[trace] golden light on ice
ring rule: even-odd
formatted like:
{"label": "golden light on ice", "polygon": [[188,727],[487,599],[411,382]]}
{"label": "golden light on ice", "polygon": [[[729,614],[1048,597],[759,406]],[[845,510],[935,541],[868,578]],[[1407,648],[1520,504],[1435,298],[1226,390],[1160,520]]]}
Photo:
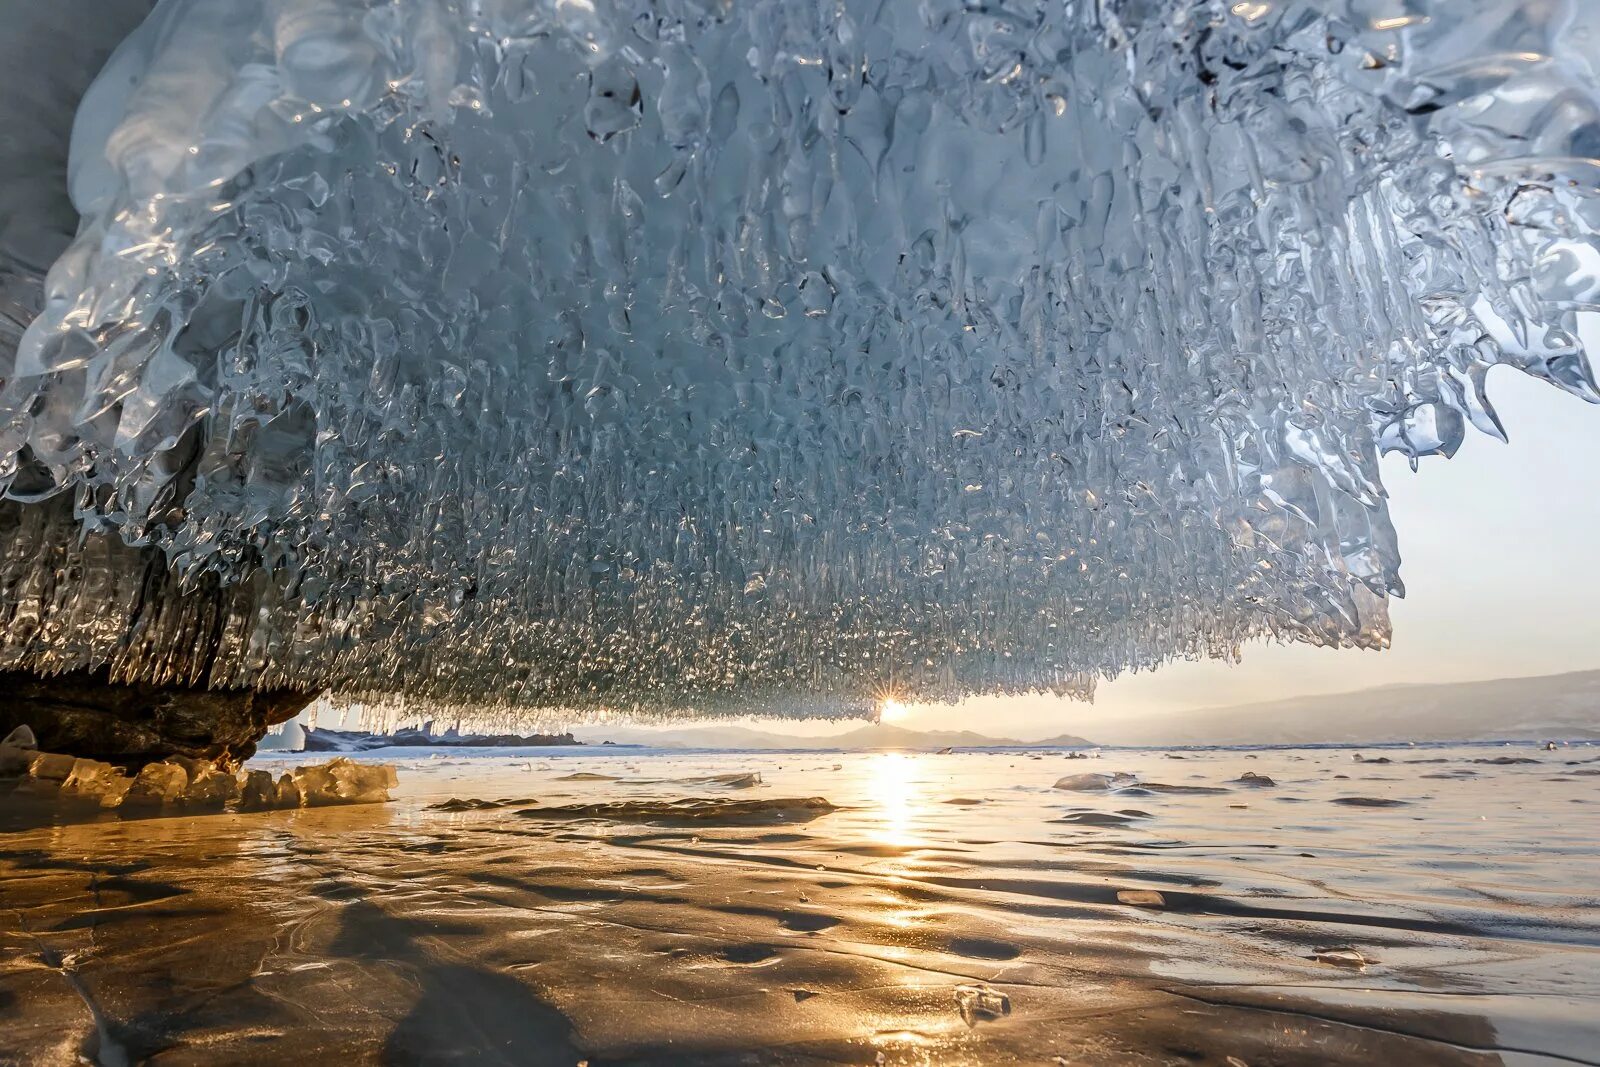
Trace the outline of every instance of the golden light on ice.
{"label": "golden light on ice", "polygon": [[871,832],[880,844],[906,848],[918,842],[913,829],[914,818],[925,805],[914,757],[900,752],[875,753],[868,765],[869,796],[872,803],[869,813],[875,823]]}
{"label": "golden light on ice", "polygon": [[910,712],[908,707],[898,700],[891,698],[885,698],[880,704],[878,717],[880,722],[895,722],[903,720],[909,716]]}

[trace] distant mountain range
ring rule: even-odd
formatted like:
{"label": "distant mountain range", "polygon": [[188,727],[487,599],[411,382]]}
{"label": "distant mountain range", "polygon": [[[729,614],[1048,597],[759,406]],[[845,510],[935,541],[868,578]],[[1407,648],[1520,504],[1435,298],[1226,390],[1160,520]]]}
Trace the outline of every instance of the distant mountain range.
{"label": "distant mountain range", "polygon": [[618,727],[578,729],[576,733],[591,744],[607,739],[619,743],[675,748],[802,751],[839,750],[885,750],[934,751],[944,748],[968,748],[1012,746],[1079,748],[1092,747],[1092,742],[1069,734],[1033,742],[1010,738],[992,737],[969,731],[920,731],[880,723],[867,725],[839,734],[807,737],[782,734],[741,727],[705,727],[665,730]]}
{"label": "distant mountain range", "polygon": [[[1393,685],[1330,695],[1292,697],[1274,701],[1100,721],[1096,732],[1104,744],[1164,746],[1226,744],[1370,744],[1386,742],[1577,739],[1600,740],[1600,669],[1555,675],[1453,683]],[[710,726],[663,729],[589,726],[574,729],[579,740],[595,746],[605,741],[671,748],[801,751],[840,750],[936,751],[940,749],[1015,746],[1082,749],[1098,743],[1069,733],[1033,742],[966,731],[920,730],[879,723],[825,736],[799,736],[738,726]],[[298,749],[301,738],[273,735],[261,747]]]}
{"label": "distant mountain range", "polygon": [[1268,702],[1176,712],[1169,715],[1131,717],[1106,732],[1110,743],[1141,745],[1351,743],[1472,740],[1600,739],[1600,669],[1554,675],[1453,683],[1401,684],[1336,694],[1287,698]]}
{"label": "distant mountain range", "polygon": [[[1453,683],[1401,684],[1328,695],[1292,697],[1275,701],[1124,718],[1112,724],[1102,719],[1096,731],[1102,744],[1164,746],[1223,744],[1371,744],[1379,742],[1577,739],[1600,739],[1600,669],[1555,675]],[[687,748],[808,750],[833,749],[891,749],[924,750],[1023,745],[1063,748],[1089,748],[1094,742],[1069,734],[1031,742],[964,731],[921,731],[877,723],[830,736],[800,737],[742,727],[707,727],[664,730],[590,727],[575,731],[584,740]]]}

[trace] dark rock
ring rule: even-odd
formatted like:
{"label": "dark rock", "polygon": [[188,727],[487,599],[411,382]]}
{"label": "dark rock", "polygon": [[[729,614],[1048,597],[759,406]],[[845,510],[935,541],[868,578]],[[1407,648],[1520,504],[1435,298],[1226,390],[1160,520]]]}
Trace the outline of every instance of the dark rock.
{"label": "dark rock", "polygon": [[132,769],[174,755],[233,767],[247,759],[269,727],[290,719],[316,698],[314,693],[279,690],[215,690],[111,682],[108,671],[84,670],[44,677],[21,671],[0,671],[0,735],[18,726],[30,726],[40,749],[98,760]]}

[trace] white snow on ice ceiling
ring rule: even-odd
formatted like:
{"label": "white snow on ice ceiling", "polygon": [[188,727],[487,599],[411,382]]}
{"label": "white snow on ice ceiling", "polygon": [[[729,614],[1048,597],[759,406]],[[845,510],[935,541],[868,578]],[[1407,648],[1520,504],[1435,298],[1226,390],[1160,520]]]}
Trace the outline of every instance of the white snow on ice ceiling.
{"label": "white snow on ice ceiling", "polygon": [[[536,709],[861,711],[889,692],[903,699],[1042,689],[1087,693],[1095,679],[1179,656],[1232,655],[1252,636],[1382,646],[1400,561],[1378,476],[1379,453],[1451,454],[1470,425],[1498,435],[1484,373],[1502,363],[1597,400],[1578,333],[1600,296],[1600,3],[1566,0],[163,0],[108,63],[76,112],[69,185],[81,229],[50,271],[14,356],[0,343],[0,464],[3,621],[0,668],[110,667],[115,677],[191,684],[325,686],[350,696]],[[141,560],[162,553],[170,586],[214,591],[204,626],[175,599],[153,609]]]}

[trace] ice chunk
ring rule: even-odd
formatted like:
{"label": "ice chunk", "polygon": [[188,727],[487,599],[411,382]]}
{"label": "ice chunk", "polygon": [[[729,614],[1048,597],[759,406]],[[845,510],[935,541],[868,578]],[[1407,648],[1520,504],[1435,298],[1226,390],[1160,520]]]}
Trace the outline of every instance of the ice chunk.
{"label": "ice chunk", "polygon": [[[239,803],[240,810],[263,810],[301,807],[307,801],[303,786],[312,781],[325,785],[331,779],[325,778],[325,769],[311,768],[298,768],[275,779],[270,772],[262,770],[246,770],[241,776],[241,789]],[[341,801],[329,798],[325,792],[319,803],[332,803]]]}
{"label": "ice chunk", "polygon": [[114,808],[122,803],[134,782],[119,767],[90,759],[79,758],[73,761],[72,768],[62,785],[61,794],[66,797],[93,802],[104,808]]}
{"label": "ice chunk", "polygon": [[125,806],[162,806],[180,802],[189,786],[189,776],[183,767],[171,761],[149,763],[140,769],[124,799]]}
{"label": "ice chunk", "polygon": [[1011,1005],[1008,995],[982,983],[956,986],[955,995],[958,1010],[963,1020],[970,1027],[974,1027],[979,1021],[999,1019],[1011,1013]]}
{"label": "ice chunk", "polygon": [[388,791],[399,784],[395,766],[387,764],[368,764],[347,760],[335,760],[329,765],[336,782],[336,794],[347,803],[383,803],[391,800]]}
{"label": "ice chunk", "polygon": [[115,765],[56,753],[43,753],[0,744],[0,772],[22,775],[17,787],[24,795],[91,803],[106,808],[149,809],[260,810],[331,804],[386,802],[399,780],[391,765],[362,764],[341,758],[326,764],[295,768],[275,780],[269,771],[251,769],[237,774],[205,761],[178,756],[145,765],[131,778]]}
{"label": "ice chunk", "polygon": [[69,755],[12,749],[23,753],[24,775],[17,788],[20,793],[43,798],[50,798],[58,796],[63,784],[70,775],[76,759]]}
{"label": "ice chunk", "polygon": [[[116,677],[196,685],[330,688],[385,713],[398,701],[597,711],[867,713],[886,691],[902,700],[1045,688],[1084,696],[1097,678],[1183,656],[1229,656],[1255,636],[1382,647],[1400,559],[1378,474],[1380,453],[1453,454],[1470,426],[1499,435],[1485,380],[1501,364],[1596,400],[1582,340],[1600,306],[1599,5],[1590,0],[1302,0],[1293,4],[1133,0],[1039,4],[831,0],[330,3],[326,0],[164,0],[117,54],[79,108],[68,177],[82,225],[20,315],[37,312],[15,352],[0,346],[0,588],[30,598],[30,622],[0,629],[0,670],[110,666]],[[188,588],[204,609],[159,609]]]}
{"label": "ice chunk", "polygon": [[278,807],[280,795],[278,785],[270,772],[262,770],[247,770],[242,774],[240,804],[243,809],[261,809]]}
{"label": "ice chunk", "polygon": [[31,758],[29,766],[29,775],[36,780],[60,782],[65,781],[70,775],[77,760],[73,756],[64,754],[37,752]]}
{"label": "ice chunk", "polygon": [[1088,792],[1103,791],[1110,788],[1113,780],[1110,775],[1091,773],[1086,773],[1062,777],[1055,782],[1053,788],[1061,790],[1080,792]]}
{"label": "ice chunk", "polygon": [[183,768],[188,780],[180,799],[188,807],[220,809],[238,800],[241,792],[239,779],[236,774],[220,769],[212,763],[173,756],[172,762]]}
{"label": "ice chunk", "polygon": [[278,781],[277,794],[278,807],[293,808],[299,807],[304,803],[305,798],[299,782],[295,775],[291,772],[282,775]]}
{"label": "ice chunk", "polygon": [[1377,961],[1366,956],[1359,950],[1349,947],[1323,947],[1315,950],[1313,957],[1316,961],[1350,969],[1363,970],[1369,965]]}
{"label": "ice chunk", "polygon": [[1053,785],[1053,789],[1078,792],[1095,792],[1134,785],[1137,781],[1137,776],[1126,772],[1116,772],[1112,774],[1086,773],[1066,776],[1059,779]]}
{"label": "ice chunk", "polygon": [[338,802],[337,782],[330,770],[331,764],[298,767],[288,773],[303,804],[311,806]]}
{"label": "ice chunk", "polygon": [[1116,895],[1117,901],[1122,904],[1132,906],[1159,908],[1165,907],[1166,903],[1164,896],[1160,892],[1151,890],[1119,890]]}
{"label": "ice chunk", "polygon": [[1250,771],[1246,771],[1238,778],[1233,780],[1228,784],[1249,788],[1268,788],[1276,786],[1276,781],[1269,776],[1260,774]]}
{"label": "ice chunk", "polygon": [[339,758],[324,764],[297,768],[290,774],[305,806],[351,803],[383,803],[389,800],[388,790],[398,785],[396,770],[392,765],[359,763],[345,758]]}

